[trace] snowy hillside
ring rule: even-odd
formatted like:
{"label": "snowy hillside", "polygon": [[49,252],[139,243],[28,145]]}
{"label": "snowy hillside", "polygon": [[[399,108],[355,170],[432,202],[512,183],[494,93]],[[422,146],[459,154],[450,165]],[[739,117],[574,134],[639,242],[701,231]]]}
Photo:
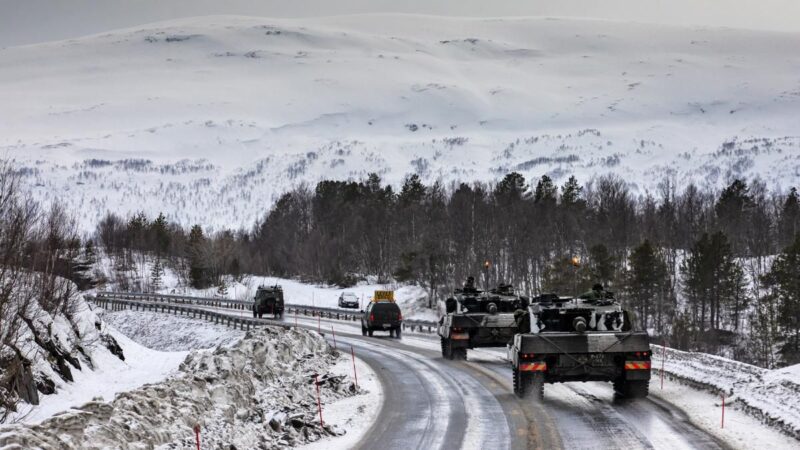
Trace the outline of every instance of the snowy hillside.
{"label": "snowy hillside", "polygon": [[398,184],[407,173],[418,172],[427,180],[492,181],[515,169],[530,178],[547,173],[560,182],[574,172],[583,183],[600,173],[614,172],[630,180],[639,191],[652,190],[665,176],[717,187],[735,176],[763,176],[770,187],[785,188],[800,177],[800,140],[796,114],[800,107],[800,34],[546,18],[475,19],[398,15],[363,15],[318,19],[277,19],[219,16],[170,21],[73,40],[1,49],[0,57],[0,151],[15,159],[39,200],[60,197],[72,205],[87,228],[105,211],[162,210],[173,220],[219,226],[250,225],[287,187],[328,177],[358,179],[373,171]]}

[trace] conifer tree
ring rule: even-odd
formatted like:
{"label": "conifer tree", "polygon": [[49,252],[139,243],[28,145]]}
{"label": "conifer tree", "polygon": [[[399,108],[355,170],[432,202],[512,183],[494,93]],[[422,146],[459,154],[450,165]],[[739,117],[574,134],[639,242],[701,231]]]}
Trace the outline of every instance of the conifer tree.
{"label": "conifer tree", "polygon": [[792,187],[789,193],[783,203],[778,221],[778,233],[781,246],[789,246],[800,232],[800,197],[796,188]]}
{"label": "conifer tree", "polygon": [[786,342],[781,350],[786,364],[795,364],[800,362],[800,235],[798,235],[792,244],[784,249],[775,259],[769,272],[765,277],[766,284],[771,287],[772,293],[778,303],[778,322],[784,331]]}
{"label": "conifer tree", "polygon": [[161,263],[160,258],[156,258],[151,270],[150,279],[151,291],[156,292],[162,288],[163,280],[163,275],[164,271]]}
{"label": "conifer tree", "polygon": [[669,302],[669,278],[666,264],[663,257],[648,239],[633,250],[629,260],[629,268],[625,275],[625,297],[637,314],[640,325],[645,328],[654,327],[660,334],[665,330],[665,326],[672,314],[672,306]]}
{"label": "conifer tree", "polygon": [[[684,290],[691,309],[692,318],[698,332],[702,335],[707,329],[719,330],[724,318],[733,323],[739,320],[739,315],[747,301],[742,268],[733,256],[730,243],[723,232],[717,232],[711,235],[705,232],[697,243],[693,246],[687,259],[683,262],[681,269],[684,285]],[[722,313],[729,312],[727,317]]]}

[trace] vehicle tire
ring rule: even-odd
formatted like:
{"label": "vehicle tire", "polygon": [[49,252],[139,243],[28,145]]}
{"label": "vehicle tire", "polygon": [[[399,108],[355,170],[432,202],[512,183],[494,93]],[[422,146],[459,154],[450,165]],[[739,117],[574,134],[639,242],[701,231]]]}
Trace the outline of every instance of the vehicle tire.
{"label": "vehicle tire", "polygon": [[450,350],[451,351],[453,360],[458,360],[465,361],[467,358],[467,348],[461,347]]}
{"label": "vehicle tire", "polygon": [[263,313],[259,312],[258,314],[258,318],[260,319],[263,318]]}
{"label": "vehicle tire", "polygon": [[389,330],[389,336],[390,338],[394,338],[395,336],[395,331],[393,328]]}
{"label": "vehicle tire", "polygon": [[401,337],[401,329],[399,326],[395,331],[395,337],[398,339],[402,338]]}
{"label": "vehicle tire", "polygon": [[366,336],[367,335],[367,331],[365,327],[362,324],[362,336]]}
{"label": "vehicle tire", "polygon": [[369,337],[372,337],[373,335],[373,330],[368,328],[367,331]]}
{"label": "vehicle tire", "polygon": [[544,400],[544,374],[540,372],[536,373],[529,377],[529,385],[525,387],[530,393],[536,402],[540,402]]}
{"label": "vehicle tire", "polygon": [[256,318],[257,316],[257,314],[254,308],[252,312],[253,314],[253,318]]}
{"label": "vehicle tire", "polygon": [[649,392],[649,380],[630,380],[618,379],[613,382],[615,392],[624,398],[632,399],[639,398],[644,398],[648,396]]}
{"label": "vehicle tire", "polygon": [[527,378],[527,374],[519,371],[518,368],[513,368],[513,390],[517,397],[521,398],[525,398],[527,394],[526,390]]}
{"label": "vehicle tire", "polygon": [[451,349],[449,343],[449,339],[442,337],[441,339],[442,355],[444,359],[452,360]]}

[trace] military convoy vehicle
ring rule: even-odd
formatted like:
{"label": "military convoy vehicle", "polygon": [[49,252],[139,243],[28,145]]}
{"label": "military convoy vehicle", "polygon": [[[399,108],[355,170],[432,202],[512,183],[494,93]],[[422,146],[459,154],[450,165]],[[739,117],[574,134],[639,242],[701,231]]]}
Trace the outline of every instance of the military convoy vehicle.
{"label": "military convoy vehicle", "polygon": [[264,314],[271,314],[275,319],[279,319],[283,317],[284,309],[284,299],[282,287],[279,285],[271,286],[259,286],[254,297],[254,302],[252,307],[253,317],[262,318]]}
{"label": "military convoy vehicle", "polygon": [[373,336],[374,331],[388,331],[391,338],[392,337],[400,338],[402,326],[402,313],[399,307],[394,300],[394,291],[375,291],[375,294],[363,312],[361,320],[362,330],[362,335],[367,336]]}
{"label": "military convoy vehicle", "polygon": [[527,311],[520,311],[516,313],[519,330],[509,347],[509,359],[512,363],[514,392],[521,398],[531,394],[537,399],[543,399],[544,383],[579,381],[610,381],[620,396],[630,398],[644,397],[648,396],[651,362],[651,355],[648,332],[636,330],[633,315],[621,307],[612,294],[596,284],[592,291],[576,298],[564,298],[553,294],[543,295],[532,299]]}
{"label": "military convoy vehicle", "polygon": [[466,360],[468,349],[480,347],[503,347],[509,344],[518,330],[515,320],[514,311],[523,310],[529,305],[527,297],[517,295],[511,285],[503,284],[487,292],[475,289],[473,277],[469,277],[463,288],[455,290],[454,295],[444,301],[445,309],[440,319],[437,331],[440,337],[443,358],[453,360]]}

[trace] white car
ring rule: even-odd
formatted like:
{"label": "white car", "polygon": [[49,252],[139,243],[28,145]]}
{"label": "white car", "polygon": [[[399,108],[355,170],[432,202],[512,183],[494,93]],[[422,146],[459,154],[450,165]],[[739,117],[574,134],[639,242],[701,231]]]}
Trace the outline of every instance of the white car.
{"label": "white car", "polygon": [[342,308],[347,308],[358,309],[360,305],[359,298],[355,293],[349,292],[345,292],[340,295],[338,302],[338,306]]}

